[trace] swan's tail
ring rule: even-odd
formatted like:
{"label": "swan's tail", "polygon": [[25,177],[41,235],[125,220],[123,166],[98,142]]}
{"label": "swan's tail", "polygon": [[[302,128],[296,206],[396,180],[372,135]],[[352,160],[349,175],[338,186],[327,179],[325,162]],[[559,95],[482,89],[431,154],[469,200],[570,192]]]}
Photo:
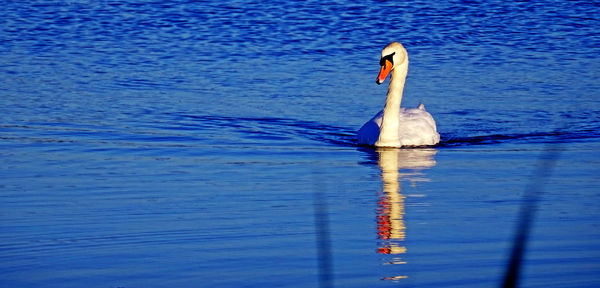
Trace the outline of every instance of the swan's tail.
{"label": "swan's tail", "polygon": [[417,108],[421,110],[425,110],[425,107],[423,103],[422,104],[421,102]]}

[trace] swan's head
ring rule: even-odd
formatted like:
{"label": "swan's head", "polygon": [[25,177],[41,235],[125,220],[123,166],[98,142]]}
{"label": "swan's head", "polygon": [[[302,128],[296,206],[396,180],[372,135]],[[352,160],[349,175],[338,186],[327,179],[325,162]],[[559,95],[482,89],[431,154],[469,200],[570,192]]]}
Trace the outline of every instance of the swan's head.
{"label": "swan's head", "polygon": [[406,50],[401,43],[397,42],[392,42],[385,47],[382,51],[381,59],[380,61],[381,69],[376,81],[377,84],[381,84],[386,78],[393,69],[398,66],[404,63],[408,59]]}

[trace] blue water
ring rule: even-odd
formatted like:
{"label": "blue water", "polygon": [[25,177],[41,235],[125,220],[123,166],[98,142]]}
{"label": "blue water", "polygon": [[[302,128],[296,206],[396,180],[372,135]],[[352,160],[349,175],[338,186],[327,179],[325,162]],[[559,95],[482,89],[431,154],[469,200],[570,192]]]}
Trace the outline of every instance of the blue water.
{"label": "blue water", "polygon": [[[180,2],[64,0],[2,3],[0,32],[0,287],[314,287],[331,283],[338,287],[498,287],[506,265],[525,188],[532,183],[544,183],[526,252],[521,284],[525,287],[600,287],[600,94],[600,5],[593,1],[462,1],[360,2],[220,1]],[[443,143],[431,149],[377,150],[355,146],[354,132],[384,106],[386,88],[375,84],[381,48],[394,39],[403,43],[409,52],[409,72],[402,106],[411,107],[423,102],[437,121]],[[549,178],[533,180],[540,156],[548,150],[562,150]]]}

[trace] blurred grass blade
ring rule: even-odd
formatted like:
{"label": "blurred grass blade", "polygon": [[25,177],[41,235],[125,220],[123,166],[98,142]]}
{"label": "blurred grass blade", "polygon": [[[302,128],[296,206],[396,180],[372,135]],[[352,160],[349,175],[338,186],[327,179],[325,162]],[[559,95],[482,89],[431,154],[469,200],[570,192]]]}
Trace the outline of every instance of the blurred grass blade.
{"label": "blurred grass blade", "polygon": [[546,180],[550,175],[562,150],[560,146],[552,146],[549,144],[541,155],[534,173],[531,180],[525,189],[524,193],[517,225],[516,233],[511,253],[503,281],[502,287],[507,288],[518,287],[518,283],[524,255],[530,232],[532,223],[534,219],[540,197],[543,192],[543,187]]}
{"label": "blurred grass blade", "polygon": [[321,181],[315,181],[314,192],[314,213],[316,236],[318,258],[319,276],[319,287],[324,288],[333,288],[333,275],[330,233],[328,209],[325,194],[325,186],[320,184]]}

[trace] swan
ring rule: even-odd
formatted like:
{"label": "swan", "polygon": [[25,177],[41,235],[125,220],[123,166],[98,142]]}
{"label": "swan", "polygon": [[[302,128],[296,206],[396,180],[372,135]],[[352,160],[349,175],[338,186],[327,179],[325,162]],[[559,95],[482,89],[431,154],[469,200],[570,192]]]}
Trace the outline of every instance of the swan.
{"label": "swan", "polygon": [[382,50],[380,63],[381,69],[375,83],[381,84],[391,71],[391,77],[384,109],[378,113],[361,127],[357,133],[357,140],[360,145],[366,145],[382,147],[433,146],[440,142],[440,137],[437,131],[436,124],[431,114],[426,111],[422,103],[416,108],[409,109],[400,107],[406,77],[408,69],[408,57],[406,49],[398,42],[392,42]]}

